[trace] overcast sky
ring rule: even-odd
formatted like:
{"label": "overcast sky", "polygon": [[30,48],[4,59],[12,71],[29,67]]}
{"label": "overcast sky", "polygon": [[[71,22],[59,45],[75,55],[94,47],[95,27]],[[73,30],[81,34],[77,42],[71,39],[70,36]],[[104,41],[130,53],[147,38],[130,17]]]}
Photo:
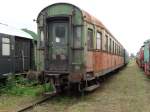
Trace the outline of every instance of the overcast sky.
{"label": "overcast sky", "polygon": [[90,13],[92,15],[99,19],[110,31],[123,45],[130,53],[136,53],[139,49],[140,47],[146,39],[150,39],[150,1],[148,0],[1,0],[0,5],[0,23],[4,23],[17,28],[27,28],[36,32],[36,23],[32,21],[34,20],[32,19],[36,19],[38,14],[41,10],[47,6],[57,2],[66,2],[71,3]]}

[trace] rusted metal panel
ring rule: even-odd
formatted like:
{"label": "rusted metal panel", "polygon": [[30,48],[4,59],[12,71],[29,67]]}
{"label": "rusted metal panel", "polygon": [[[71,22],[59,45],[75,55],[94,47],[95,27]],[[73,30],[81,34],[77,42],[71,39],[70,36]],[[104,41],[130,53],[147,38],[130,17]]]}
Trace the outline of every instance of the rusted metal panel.
{"label": "rusted metal panel", "polygon": [[109,62],[108,68],[112,68],[112,64],[111,66],[112,62],[112,54],[108,54],[108,58]]}
{"label": "rusted metal panel", "polygon": [[102,60],[101,62],[102,54],[101,56],[102,53],[98,51],[94,52],[94,72],[100,72],[102,68],[101,66],[103,66],[101,64]]}
{"label": "rusted metal panel", "polygon": [[108,64],[107,53],[104,53],[104,61],[105,59],[104,64],[104,69],[107,69]]}
{"label": "rusted metal panel", "polygon": [[74,72],[76,73],[72,73],[68,76],[69,80],[69,81],[74,82],[78,82],[82,80],[83,78],[83,74],[80,72]]}
{"label": "rusted metal panel", "polygon": [[105,28],[105,26],[101,23],[103,22],[101,22],[93,16],[92,16],[88,13],[87,12],[82,10],[83,16],[84,16],[84,20],[90,23],[92,23],[99,26],[103,28]]}
{"label": "rusted metal panel", "polygon": [[96,51],[92,54],[94,55],[93,57],[94,63],[93,67],[94,69],[94,73],[98,73],[103,74],[103,72],[110,72],[111,70],[115,70],[114,69],[119,67],[119,66],[124,64],[123,57],[115,55],[105,52],[101,51],[101,52]]}
{"label": "rusted metal panel", "polygon": [[87,53],[86,60],[86,71],[89,72],[93,71],[95,69],[93,67],[94,63],[93,56],[93,52],[92,51],[88,51]]}
{"label": "rusted metal panel", "polygon": [[114,68],[116,64],[115,55],[113,55],[113,66]]}

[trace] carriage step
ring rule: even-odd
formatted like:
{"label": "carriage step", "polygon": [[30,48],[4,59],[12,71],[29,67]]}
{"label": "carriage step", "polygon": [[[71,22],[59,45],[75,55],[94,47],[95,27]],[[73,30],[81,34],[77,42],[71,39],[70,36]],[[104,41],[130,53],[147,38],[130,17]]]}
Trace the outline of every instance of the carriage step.
{"label": "carriage step", "polygon": [[85,88],[85,91],[92,91],[96,89],[101,85],[98,84],[96,84]]}
{"label": "carriage step", "polygon": [[46,92],[42,95],[49,96],[57,93],[55,92],[57,91],[52,91],[54,92]]}
{"label": "carriage step", "polygon": [[85,79],[88,81],[90,81],[95,79],[95,77],[89,77]]}

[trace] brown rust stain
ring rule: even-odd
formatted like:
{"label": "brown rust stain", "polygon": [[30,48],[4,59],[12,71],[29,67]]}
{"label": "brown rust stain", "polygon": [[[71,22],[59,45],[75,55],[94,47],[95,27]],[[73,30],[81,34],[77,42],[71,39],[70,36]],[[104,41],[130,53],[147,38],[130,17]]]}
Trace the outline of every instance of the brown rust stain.
{"label": "brown rust stain", "polygon": [[87,58],[86,69],[87,72],[93,72],[97,73],[102,71],[105,70],[113,68],[121,64],[123,64],[123,57],[112,54],[107,53],[105,52],[95,51],[93,52],[91,51],[87,53],[87,57],[85,58]]}
{"label": "brown rust stain", "polygon": [[87,53],[86,60],[86,71],[89,72],[93,71],[95,69],[93,67],[94,63],[93,56],[93,52],[92,51],[88,51]]}

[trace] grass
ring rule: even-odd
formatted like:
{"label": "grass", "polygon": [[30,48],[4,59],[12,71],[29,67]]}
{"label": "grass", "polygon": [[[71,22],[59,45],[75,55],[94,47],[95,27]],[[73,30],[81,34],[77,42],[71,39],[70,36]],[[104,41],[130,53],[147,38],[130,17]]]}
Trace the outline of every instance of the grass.
{"label": "grass", "polygon": [[44,105],[35,107],[33,110],[33,112],[83,112],[149,112],[150,108],[150,79],[145,76],[142,70],[139,69],[136,64],[134,60],[131,60],[127,67],[125,67],[125,68],[106,80],[105,82],[101,84],[101,87],[97,90],[87,95],[80,98],[70,97],[57,98]]}
{"label": "grass", "polygon": [[41,94],[46,91],[52,91],[52,87],[48,84],[45,84],[41,85],[36,82],[38,81],[31,81],[27,79],[22,77],[17,77],[12,76],[8,77],[8,78],[5,85],[1,85],[0,88],[0,94],[14,95],[25,96],[37,96]]}
{"label": "grass", "polygon": [[6,111],[7,112],[13,112],[12,109],[15,112],[15,108],[16,109],[20,106],[33,102],[43,97],[42,93],[43,94],[46,91],[51,91],[53,90],[51,86],[48,84],[42,84],[42,85],[37,83],[37,81],[31,81],[23,77],[14,77],[13,75],[9,77],[8,78],[5,84],[2,85],[1,83],[0,88],[0,112]]}
{"label": "grass", "polygon": [[[95,91],[87,95],[81,97],[69,96],[59,96],[42,105],[43,106],[37,106],[31,111],[34,112],[149,112],[150,108],[150,79],[145,76],[142,70],[139,69],[136,64],[134,60],[132,60],[128,65],[128,66],[109,78],[101,84],[101,87]],[[4,109],[11,110],[8,112],[12,112],[12,108],[14,108],[14,104],[18,105],[30,102],[34,99],[38,98],[31,95],[23,95],[23,97],[19,95],[4,95],[2,98],[0,95],[0,112],[5,112]],[[30,89],[29,83],[28,83],[28,85]]]}

